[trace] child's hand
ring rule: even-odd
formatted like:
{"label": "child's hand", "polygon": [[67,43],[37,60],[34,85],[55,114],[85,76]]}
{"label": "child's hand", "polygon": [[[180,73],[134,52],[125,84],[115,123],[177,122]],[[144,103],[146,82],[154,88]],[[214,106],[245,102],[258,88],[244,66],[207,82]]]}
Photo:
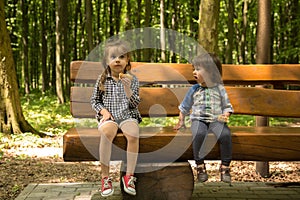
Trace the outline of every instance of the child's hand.
{"label": "child's hand", "polygon": [[131,83],[131,79],[130,79],[126,77],[122,78],[121,77],[121,81],[125,88],[125,89],[129,88],[130,90]]}
{"label": "child's hand", "polygon": [[121,77],[121,81],[124,86],[124,90],[127,97],[130,98],[133,92],[132,91],[130,85],[131,87],[131,79],[126,77],[122,78]]}
{"label": "child's hand", "polygon": [[174,130],[178,130],[182,128],[186,129],[186,125],[185,125],[184,121],[179,120],[177,124],[173,127]]}
{"label": "child's hand", "polygon": [[228,123],[229,121],[229,116],[232,114],[228,112],[223,114],[222,114],[218,116],[218,121],[221,122]]}
{"label": "child's hand", "polygon": [[111,120],[115,120],[114,119],[110,112],[106,109],[102,109],[100,112],[101,115],[103,116],[101,120],[100,119],[100,123],[104,122],[111,119]]}

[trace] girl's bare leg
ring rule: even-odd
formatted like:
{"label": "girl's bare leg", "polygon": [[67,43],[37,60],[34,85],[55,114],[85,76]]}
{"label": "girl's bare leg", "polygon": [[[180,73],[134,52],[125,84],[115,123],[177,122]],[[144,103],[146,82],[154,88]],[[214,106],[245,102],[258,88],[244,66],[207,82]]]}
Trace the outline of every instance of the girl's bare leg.
{"label": "girl's bare leg", "polygon": [[98,128],[99,132],[100,132],[101,136],[99,151],[100,160],[102,173],[102,178],[110,176],[109,175],[109,164],[111,156],[112,142],[115,137],[117,133],[118,127],[114,122],[106,122]]}
{"label": "girl's bare leg", "polygon": [[139,127],[137,122],[133,121],[127,121],[122,124],[121,129],[127,140],[127,168],[126,175],[133,175],[134,173],[137,161],[138,154],[139,148]]}

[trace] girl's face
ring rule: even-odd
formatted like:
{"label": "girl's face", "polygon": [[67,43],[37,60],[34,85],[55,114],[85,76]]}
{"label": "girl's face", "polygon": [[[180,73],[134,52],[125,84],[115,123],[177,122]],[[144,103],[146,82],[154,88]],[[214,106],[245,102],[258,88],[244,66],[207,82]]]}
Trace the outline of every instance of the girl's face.
{"label": "girl's face", "polygon": [[119,73],[123,73],[129,61],[129,58],[127,54],[128,53],[122,54],[118,47],[113,47],[109,49],[107,57],[107,63],[111,70],[111,75],[115,77],[119,77]]}

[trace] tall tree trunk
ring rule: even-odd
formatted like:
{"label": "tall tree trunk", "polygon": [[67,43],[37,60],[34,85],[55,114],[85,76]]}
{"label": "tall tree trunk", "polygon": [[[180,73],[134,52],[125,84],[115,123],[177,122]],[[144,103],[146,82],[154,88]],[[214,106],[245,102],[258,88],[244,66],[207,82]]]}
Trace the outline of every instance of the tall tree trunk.
{"label": "tall tree trunk", "polygon": [[125,30],[130,30],[132,27],[131,16],[130,18],[131,14],[131,2],[130,0],[126,0],[127,9],[125,21]]}
{"label": "tall tree trunk", "polygon": [[64,102],[63,89],[63,82],[62,75],[63,77],[62,58],[62,25],[63,9],[62,11],[63,5],[63,1],[65,0],[57,0],[56,19],[56,93],[58,98],[58,102],[61,104],[65,103]]}
{"label": "tall tree trunk", "polygon": [[246,56],[246,45],[247,41],[246,43],[247,35],[246,36],[247,32],[247,20],[248,4],[248,0],[244,0],[243,9],[243,17],[242,30],[241,39],[240,43],[241,42],[240,46],[241,50],[241,59],[244,64],[247,63]]}
{"label": "tall tree trunk", "polygon": [[[269,64],[270,62],[270,46],[271,40],[270,42],[271,18],[271,0],[259,0],[258,3],[258,17],[257,38],[257,50],[256,63],[259,64]],[[256,169],[259,174],[264,177],[269,177],[269,166],[268,162],[256,162]],[[256,118],[256,126],[268,126],[269,122],[268,117],[264,117],[258,116]],[[261,87],[265,87],[263,86],[258,86]]]}
{"label": "tall tree trunk", "polygon": [[28,32],[29,27],[28,20],[28,2],[24,1],[26,0],[21,0],[22,16],[22,35],[23,53],[23,69],[24,85],[25,93],[28,94],[30,93],[30,89],[29,72],[29,63],[28,56],[29,58],[28,43]]}
{"label": "tall tree trunk", "polygon": [[74,18],[74,33],[73,48],[73,59],[76,60],[78,59],[77,46],[77,41],[78,25],[78,17],[80,14],[81,0],[78,0],[77,5],[76,3],[76,8],[75,8],[76,10]]}
{"label": "tall tree trunk", "polygon": [[94,47],[93,46],[93,37],[92,22],[93,24],[92,13],[93,13],[92,4],[91,0],[85,0],[86,14],[86,28],[88,44],[88,49],[90,53],[92,51]]}
{"label": "tall tree trunk", "polygon": [[228,3],[228,25],[227,23],[228,28],[228,32],[227,36],[228,44],[226,45],[225,62],[228,64],[232,64],[233,60],[232,52],[233,52],[234,47],[233,43],[234,39],[234,11],[235,1],[233,0],[229,0]]}
{"label": "tall tree trunk", "polygon": [[202,0],[200,4],[199,15],[199,42],[202,47],[208,52],[212,52],[217,53],[218,49],[218,22],[219,18],[220,0]]}
{"label": "tall tree trunk", "polygon": [[13,57],[11,46],[11,43],[7,29],[5,20],[4,1],[0,1],[0,56],[0,132],[9,133],[19,134],[25,132],[31,132],[35,134],[41,134],[32,127],[25,119],[22,111],[18,89],[16,72]]}
{"label": "tall tree trunk", "polygon": [[114,18],[113,14],[114,0],[110,0],[109,3],[109,17],[110,15],[109,20],[109,33],[110,35],[108,36],[112,37],[114,34]]}
{"label": "tall tree trunk", "polygon": [[[145,27],[150,27],[151,13],[151,0],[145,0]],[[150,48],[146,48],[144,51],[144,56],[143,61],[148,62],[150,62],[151,58],[151,50]],[[145,34],[145,38],[144,43],[145,41],[146,46],[150,46],[151,41],[150,37],[151,39],[150,31],[147,31],[143,34]]]}
{"label": "tall tree trunk", "polygon": [[165,35],[164,18],[164,0],[161,0],[160,3],[160,36],[161,52],[161,58],[162,62],[165,62],[166,58],[165,51],[166,46],[165,41]]}
{"label": "tall tree trunk", "polygon": [[62,22],[62,34],[63,38],[62,49],[62,58],[63,62],[61,63],[63,64],[62,67],[63,68],[62,73],[63,74],[62,83],[64,103],[66,98],[70,96],[69,94],[70,90],[70,78],[69,80],[70,74],[69,68],[70,64],[69,47],[69,41],[68,43],[69,37],[69,16],[68,1],[63,1],[63,5],[62,9],[64,14],[63,13]]}
{"label": "tall tree trunk", "polygon": [[47,7],[47,0],[42,0],[42,4],[41,19],[41,30],[42,48],[42,59],[41,57],[42,63],[42,91],[44,92],[48,90],[49,88],[49,77],[47,67],[47,56],[48,52],[47,43],[47,39],[46,41],[47,34],[45,22],[47,21],[47,13],[46,15]]}
{"label": "tall tree trunk", "polygon": [[[171,28],[173,30],[178,30],[178,22],[177,24],[178,20],[178,5],[177,0],[173,0],[172,3],[174,12],[172,13]],[[169,43],[171,50],[175,50],[176,46],[175,38],[175,34],[172,33],[171,35],[169,32],[168,37],[169,35],[169,41],[172,41]],[[171,62],[174,63],[176,62],[176,54],[173,52],[169,52],[171,53],[170,57],[171,55]]]}
{"label": "tall tree trunk", "polygon": [[[291,49],[295,49],[299,48],[300,41],[299,30],[299,26],[295,25],[298,23],[297,20],[298,19],[299,21],[299,16],[300,9],[299,4],[299,0],[292,0],[291,5],[291,20],[292,30],[290,31],[291,37],[289,37],[290,39],[290,47]],[[288,63],[294,64],[298,64],[299,62],[299,54],[295,53],[292,55],[291,55],[288,61]]]}

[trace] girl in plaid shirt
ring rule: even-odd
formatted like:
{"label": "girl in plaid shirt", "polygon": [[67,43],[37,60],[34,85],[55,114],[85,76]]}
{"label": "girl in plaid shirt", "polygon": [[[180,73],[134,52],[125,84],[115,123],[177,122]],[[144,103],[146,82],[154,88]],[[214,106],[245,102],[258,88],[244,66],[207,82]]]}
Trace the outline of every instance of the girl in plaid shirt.
{"label": "girl in plaid shirt", "polygon": [[[96,113],[96,117],[98,121],[98,128],[101,138],[99,150],[102,173],[102,181],[101,196],[109,196],[113,194],[113,189],[111,180],[109,177],[109,165],[111,154],[112,142],[117,133],[118,129],[120,128],[127,140],[127,168],[126,175],[121,178],[126,192],[132,195],[136,195],[135,184],[136,179],[134,176],[134,172],[137,160],[139,145],[139,122],[141,122],[141,117],[137,107],[140,101],[139,94],[139,82],[135,75],[130,74],[131,67],[130,62],[129,45],[124,41],[119,40],[115,41],[107,42],[104,54],[103,65],[105,68],[104,72],[100,75],[95,85],[91,100],[91,104]],[[127,77],[123,78],[122,79],[121,74],[127,74]]]}
{"label": "girl in plaid shirt", "polygon": [[193,144],[192,142],[194,158],[197,166],[198,180],[200,182],[204,182],[208,180],[208,176],[206,170],[204,160],[205,156],[210,151],[212,147],[207,149],[204,144],[208,133],[213,132],[220,143],[221,159],[221,165],[220,169],[221,175],[221,180],[225,182],[231,182],[230,169],[229,168],[232,156],[232,149],[231,132],[227,124],[229,116],[234,112],[225,89],[222,83],[221,74],[222,76],[222,65],[218,58],[215,54],[207,53],[195,57],[192,62],[193,68],[193,74],[198,84],[196,84],[190,88],[183,101],[179,106],[180,113],[179,114],[179,120],[177,124],[174,128],[175,129],[185,128],[185,116],[190,114],[191,124],[191,129],[193,137]]}

